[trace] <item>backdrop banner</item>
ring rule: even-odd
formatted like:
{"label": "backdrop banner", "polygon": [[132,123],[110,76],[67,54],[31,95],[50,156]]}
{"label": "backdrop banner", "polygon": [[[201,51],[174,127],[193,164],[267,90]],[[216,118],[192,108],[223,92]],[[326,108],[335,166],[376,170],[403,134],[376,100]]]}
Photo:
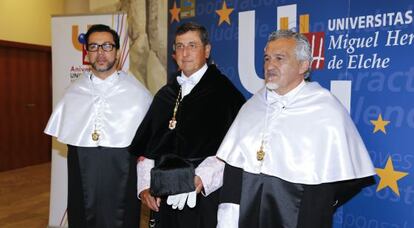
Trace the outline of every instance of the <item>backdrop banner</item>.
{"label": "backdrop banner", "polygon": [[[123,13],[116,13],[112,14],[89,15],[73,16],[52,16],[52,53],[53,97],[53,107],[60,100],[68,87],[73,82],[84,72],[89,70],[89,64],[86,55],[84,36],[89,26],[95,24],[105,24],[113,28],[120,36],[120,49],[121,53],[119,68],[128,73],[129,63],[129,47],[127,29],[127,15]],[[61,144],[54,139],[52,145],[52,161],[49,223],[49,227],[67,227],[67,222],[66,210],[67,204],[67,167],[66,160],[67,150],[66,146]]]}
{"label": "backdrop banner", "polygon": [[413,10],[414,4],[412,0],[389,1],[385,0],[333,0],[220,0],[216,1],[202,0],[169,0],[168,63],[169,75],[177,69],[172,57],[172,47],[175,29],[184,22],[193,21],[205,25],[209,33],[212,46],[211,60],[235,85],[248,98],[263,86],[263,50],[270,32],[279,29],[294,29],[307,37],[312,45],[314,59],[311,74],[312,79],[333,92],[349,111],[368,149],[376,169],[376,184],[363,190],[357,197],[338,209],[334,219],[334,227],[381,228],[414,228],[414,167],[414,142],[412,138],[414,134],[414,18]]}

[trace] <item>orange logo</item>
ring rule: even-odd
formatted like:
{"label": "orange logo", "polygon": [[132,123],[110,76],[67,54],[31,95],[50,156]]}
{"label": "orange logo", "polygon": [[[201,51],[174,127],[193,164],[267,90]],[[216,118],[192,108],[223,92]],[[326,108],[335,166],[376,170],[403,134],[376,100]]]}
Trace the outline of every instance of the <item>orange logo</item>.
{"label": "orange logo", "polygon": [[[90,64],[87,57],[86,42],[85,37],[85,33],[80,33],[79,35],[79,26],[77,25],[72,25],[72,44],[75,49],[82,52],[82,64],[84,65],[88,65]],[[89,28],[89,25],[88,26]]]}

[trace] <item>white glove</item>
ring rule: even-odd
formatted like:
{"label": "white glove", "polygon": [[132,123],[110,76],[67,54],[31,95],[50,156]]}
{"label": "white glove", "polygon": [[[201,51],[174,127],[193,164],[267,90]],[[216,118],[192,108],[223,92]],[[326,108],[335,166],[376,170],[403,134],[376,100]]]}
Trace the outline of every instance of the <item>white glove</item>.
{"label": "white glove", "polygon": [[168,196],[167,200],[167,204],[172,206],[173,209],[177,209],[181,210],[184,208],[186,201],[187,203],[187,204],[190,208],[194,208],[196,205],[196,199],[197,195],[196,191],[192,191],[194,192],[182,193]]}

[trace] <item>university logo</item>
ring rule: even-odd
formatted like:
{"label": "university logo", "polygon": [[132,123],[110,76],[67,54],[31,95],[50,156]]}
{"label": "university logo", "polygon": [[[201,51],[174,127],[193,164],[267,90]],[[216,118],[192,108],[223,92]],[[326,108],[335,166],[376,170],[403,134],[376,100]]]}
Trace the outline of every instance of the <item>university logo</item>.
{"label": "university logo", "polygon": [[78,78],[85,72],[89,72],[89,66],[90,64],[88,60],[86,46],[85,33],[79,33],[79,26],[77,25],[72,25],[71,39],[73,48],[78,51],[79,51],[83,54],[81,56],[82,58],[80,62],[83,64],[76,65],[72,65],[70,69],[69,75],[70,77],[70,81],[73,82]]}
{"label": "university logo", "polygon": [[[88,65],[90,64],[87,58],[86,42],[85,37],[85,33],[79,33],[79,26],[77,25],[72,25],[72,44],[75,49],[82,52],[82,60],[81,60],[83,65]],[[89,28],[89,25],[88,26]]]}

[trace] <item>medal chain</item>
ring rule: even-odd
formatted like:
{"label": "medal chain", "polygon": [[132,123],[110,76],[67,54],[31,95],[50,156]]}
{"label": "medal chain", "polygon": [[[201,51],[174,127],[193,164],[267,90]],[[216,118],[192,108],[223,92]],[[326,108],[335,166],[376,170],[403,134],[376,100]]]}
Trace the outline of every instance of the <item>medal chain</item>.
{"label": "medal chain", "polygon": [[181,97],[182,89],[181,87],[180,87],[178,95],[176,99],[175,105],[173,111],[173,115],[170,121],[169,122],[169,126],[168,126],[170,130],[171,130],[175,129],[177,122],[176,118],[176,114],[178,110],[178,108],[182,99]]}

